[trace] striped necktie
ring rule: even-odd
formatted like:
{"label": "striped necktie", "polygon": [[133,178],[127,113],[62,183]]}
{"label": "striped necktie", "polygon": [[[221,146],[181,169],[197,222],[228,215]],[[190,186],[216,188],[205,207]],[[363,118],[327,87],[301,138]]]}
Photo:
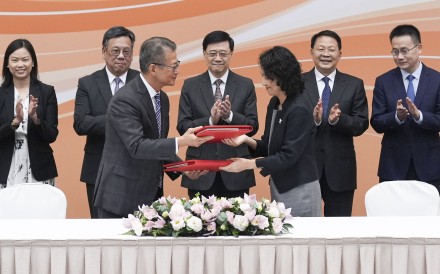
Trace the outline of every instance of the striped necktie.
{"label": "striped necktie", "polygon": [[154,96],[155,100],[155,107],[156,105],[155,113],[157,125],[158,126],[159,138],[161,137],[161,111],[160,96],[160,92],[159,92]]}

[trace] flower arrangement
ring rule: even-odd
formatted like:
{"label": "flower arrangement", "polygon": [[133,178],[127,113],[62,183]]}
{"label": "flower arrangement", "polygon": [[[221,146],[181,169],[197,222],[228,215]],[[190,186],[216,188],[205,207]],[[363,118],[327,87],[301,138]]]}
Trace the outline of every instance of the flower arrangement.
{"label": "flower arrangement", "polygon": [[271,202],[265,198],[258,202],[255,195],[246,195],[245,193],[244,198],[239,197],[227,199],[210,196],[209,198],[197,196],[189,201],[184,198],[161,197],[150,206],[144,205],[140,206],[138,211],[128,215],[128,218],[123,218],[123,224],[129,231],[125,233],[126,235],[149,236],[171,236],[175,237],[184,236],[205,236],[214,235],[221,236],[258,235],[287,233],[292,226],[289,222],[292,218],[290,208],[286,209],[283,203]]}

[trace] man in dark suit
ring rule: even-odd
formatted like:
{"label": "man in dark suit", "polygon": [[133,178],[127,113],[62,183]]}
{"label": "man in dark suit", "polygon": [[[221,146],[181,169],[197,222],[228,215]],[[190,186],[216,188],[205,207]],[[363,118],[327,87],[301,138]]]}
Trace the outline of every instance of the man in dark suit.
{"label": "man in dark suit", "polygon": [[402,180],[420,180],[440,188],[440,140],[439,136],[440,126],[440,73],[428,67],[419,60],[422,49],[420,31],[413,25],[399,25],[392,30],[389,37],[391,43],[393,59],[398,67],[387,72],[376,79],[373,95],[373,104],[371,120],[371,124],[376,132],[383,133],[382,146],[378,171],[379,181]]}
{"label": "man in dark suit", "polygon": [[140,73],[136,70],[130,69],[133,56],[133,49],[135,41],[135,36],[133,32],[121,26],[115,26],[106,31],[103,37],[102,46],[102,54],[106,64],[104,68],[79,79],[75,102],[74,118],[74,122],[73,126],[76,133],[81,136],[86,135],[87,138],[84,150],[85,151],[80,180],[86,183],[87,194],[91,218],[97,218],[97,210],[93,206],[92,201],[97,172],[101,158],[105,140],[106,115],[109,102],[113,95],[123,86]]}
{"label": "man in dark suit", "polygon": [[[166,38],[160,37],[154,37],[147,40],[142,44],[140,52],[140,64],[141,74],[137,76],[120,90],[112,99],[107,112],[106,139],[97,177],[94,196],[94,204],[98,209],[98,218],[119,218],[127,215],[138,209],[139,205],[150,204],[163,195],[163,164],[180,160],[176,155],[179,147],[188,146],[198,146],[213,137],[205,137],[199,138],[194,135],[194,128],[190,128],[185,134],[176,138],[167,138],[169,127],[169,99],[165,92],[160,90],[165,86],[173,86],[179,72],[179,62],[177,58],[175,43]],[[205,172],[185,172],[190,178],[196,178]],[[174,179],[178,177],[179,173],[169,173],[170,178]]]}
{"label": "man in dark suit", "polygon": [[[254,129],[247,135],[252,136],[258,131],[258,123],[255,88],[251,79],[239,75],[229,70],[229,64],[234,48],[234,42],[227,32],[221,31],[214,31],[205,36],[203,43],[203,53],[209,69],[203,74],[186,80],[183,85],[180,100],[177,130],[182,134],[192,127],[211,125],[250,125]],[[249,192],[249,188],[255,185],[255,178],[252,170],[247,170],[236,174],[225,172],[210,172],[196,180],[182,177],[182,186],[188,188],[188,195],[193,198],[197,192],[206,197],[213,195],[224,197],[237,197]],[[187,149],[186,159],[222,160],[235,157],[250,158],[248,147],[244,144],[234,148],[221,143],[208,143],[196,148],[192,147]]]}
{"label": "man in dark suit", "polygon": [[324,216],[351,216],[354,192],[357,186],[356,177],[356,158],[353,141],[353,137],[363,134],[368,129],[368,105],[363,80],[341,72],[336,68],[342,53],[341,39],[337,33],[329,30],[324,30],[314,35],[311,40],[311,55],[316,67],[303,75],[305,83],[305,93],[313,110],[313,115],[317,130],[315,141],[316,158],[322,197],[324,204]]}

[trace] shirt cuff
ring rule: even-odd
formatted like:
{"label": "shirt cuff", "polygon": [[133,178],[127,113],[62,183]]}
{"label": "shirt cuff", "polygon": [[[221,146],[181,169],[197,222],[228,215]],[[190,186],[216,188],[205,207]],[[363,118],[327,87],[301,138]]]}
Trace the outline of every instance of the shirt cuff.
{"label": "shirt cuff", "polygon": [[233,112],[231,110],[230,115],[225,121],[224,119],[224,121],[230,124],[232,121],[233,116]]}

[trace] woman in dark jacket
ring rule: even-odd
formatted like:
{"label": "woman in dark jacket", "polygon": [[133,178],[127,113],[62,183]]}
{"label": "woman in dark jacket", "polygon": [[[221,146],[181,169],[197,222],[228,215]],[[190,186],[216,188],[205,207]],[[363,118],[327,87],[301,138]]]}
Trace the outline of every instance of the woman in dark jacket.
{"label": "woman in dark jacket", "polygon": [[58,175],[50,143],[54,142],[58,135],[58,107],[54,87],[45,84],[38,80],[38,64],[34,48],[28,40],[18,39],[10,43],[5,52],[2,72],[3,80],[0,90],[0,188],[22,183],[41,182],[54,185],[54,178]]}
{"label": "woman in dark jacket", "polygon": [[230,165],[221,169],[226,171],[237,172],[248,169],[261,168],[261,174],[265,176],[270,175],[270,187],[272,200],[285,203],[286,208],[292,208],[292,216],[321,216],[321,197],[315,161],[314,146],[314,137],[316,130],[311,111],[314,107],[308,106],[302,95],[304,84],[301,78],[301,70],[300,65],[295,56],[286,48],[278,46],[261,53],[259,60],[262,78],[262,83],[271,97],[267,110],[264,135],[261,140],[256,140],[245,135],[232,139],[225,140],[224,143],[234,146],[245,143],[253,150],[253,156],[263,158],[251,159],[238,158]]}

